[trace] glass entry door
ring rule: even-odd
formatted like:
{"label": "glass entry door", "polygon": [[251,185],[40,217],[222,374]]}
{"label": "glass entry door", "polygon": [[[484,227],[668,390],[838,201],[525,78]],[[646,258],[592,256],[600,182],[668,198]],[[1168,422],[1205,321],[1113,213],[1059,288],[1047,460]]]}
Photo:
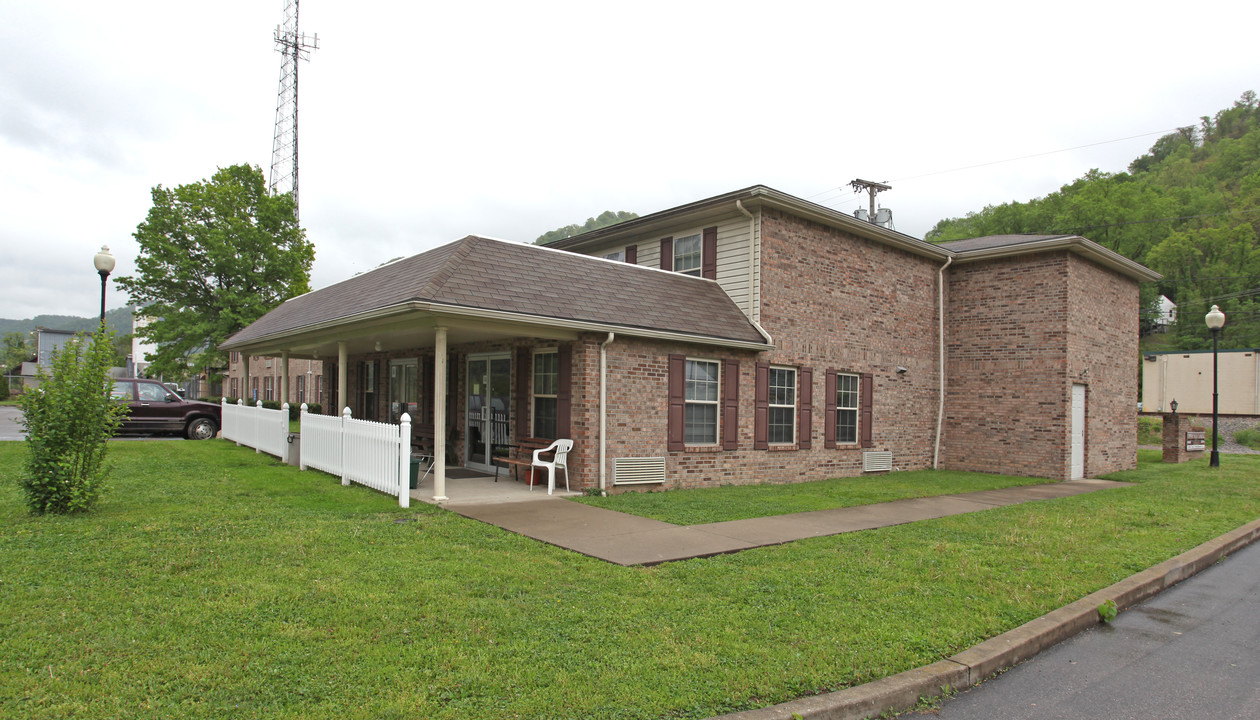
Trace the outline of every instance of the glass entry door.
{"label": "glass entry door", "polygon": [[467,365],[467,401],[466,466],[493,473],[492,457],[505,457],[508,452],[510,417],[510,387],[511,355],[495,355],[491,356],[470,356]]}

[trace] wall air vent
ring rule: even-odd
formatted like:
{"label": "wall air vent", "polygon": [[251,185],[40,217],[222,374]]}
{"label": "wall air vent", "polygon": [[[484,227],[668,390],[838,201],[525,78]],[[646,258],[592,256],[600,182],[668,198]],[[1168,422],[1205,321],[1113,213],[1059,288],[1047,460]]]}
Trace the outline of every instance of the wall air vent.
{"label": "wall air vent", "polygon": [[886,472],[892,470],[892,453],[889,451],[872,451],[863,453],[863,472]]}
{"label": "wall air vent", "polygon": [[615,458],[613,462],[613,485],[621,485],[665,483],[665,457],[649,457],[647,458]]}

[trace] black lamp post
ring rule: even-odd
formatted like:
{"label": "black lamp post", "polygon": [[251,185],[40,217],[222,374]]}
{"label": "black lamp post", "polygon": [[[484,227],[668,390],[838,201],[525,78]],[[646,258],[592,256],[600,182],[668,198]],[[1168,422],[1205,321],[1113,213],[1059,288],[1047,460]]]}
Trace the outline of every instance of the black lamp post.
{"label": "black lamp post", "polygon": [[107,279],[109,275],[115,267],[115,258],[110,254],[108,246],[102,246],[101,251],[96,254],[94,258],[94,265],[101,278],[101,300],[100,320],[103,324],[105,320],[105,302]]}
{"label": "black lamp post", "polygon": [[1218,374],[1217,370],[1219,333],[1225,322],[1225,314],[1214,304],[1205,318],[1206,323],[1213,335],[1213,419],[1212,448],[1209,465],[1211,467],[1219,467],[1218,438],[1218,427],[1219,423],[1218,410]]}

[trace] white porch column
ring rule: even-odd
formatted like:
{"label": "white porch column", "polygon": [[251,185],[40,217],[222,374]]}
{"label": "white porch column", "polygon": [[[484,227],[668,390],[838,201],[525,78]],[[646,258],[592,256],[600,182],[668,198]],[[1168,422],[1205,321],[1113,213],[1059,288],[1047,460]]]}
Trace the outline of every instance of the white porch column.
{"label": "white porch column", "polygon": [[450,499],[445,495],[446,465],[445,439],[447,435],[446,420],[447,376],[447,328],[439,326],[435,328],[434,402],[434,502],[442,502]]}
{"label": "white porch column", "polygon": [[281,353],[281,371],[282,375],[281,380],[280,395],[279,399],[281,403],[286,403],[290,402],[289,391],[289,355],[287,351]]}
{"label": "white porch column", "polygon": [[338,401],[341,407],[337,409],[339,414],[342,409],[348,407],[347,390],[347,375],[348,351],[345,342],[339,340],[338,345]]}

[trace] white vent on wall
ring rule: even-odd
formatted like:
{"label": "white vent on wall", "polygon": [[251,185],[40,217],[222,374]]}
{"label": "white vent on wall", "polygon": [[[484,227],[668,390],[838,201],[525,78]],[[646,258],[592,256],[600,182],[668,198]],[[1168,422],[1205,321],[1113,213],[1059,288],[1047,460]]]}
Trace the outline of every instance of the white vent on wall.
{"label": "white vent on wall", "polygon": [[872,451],[863,453],[863,472],[883,472],[892,470],[892,453],[889,451]]}
{"label": "white vent on wall", "polygon": [[665,457],[650,457],[648,458],[615,458],[613,462],[613,485],[619,485],[663,483],[665,479]]}

